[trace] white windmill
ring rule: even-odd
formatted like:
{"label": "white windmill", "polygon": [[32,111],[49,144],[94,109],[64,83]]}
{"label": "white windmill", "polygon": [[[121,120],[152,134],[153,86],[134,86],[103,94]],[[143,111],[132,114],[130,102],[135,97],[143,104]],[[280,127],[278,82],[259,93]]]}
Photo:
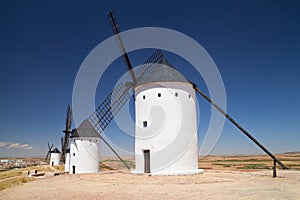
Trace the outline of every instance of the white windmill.
{"label": "white windmill", "polygon": [[48,164],[52,166],[59,165],[60,163],[60,159],[61,153],[56,147],[53,151],[52,149],[53,147],[53,143],[51,146],[48,142],[48,150],[45,160],[50,163]]}
{"label": "white windmill", "polygon": [[90,173],[94,173],[99,172],[100,168],[100,164],[99,160],[100,156],[100,138],[98,133],[91,125],[88,120],[84,120],[78,128],[74,130],[70,139],[69,169],[69,173],[71,174]]}
{"label": "white windmill", "polygon": [[138,81],[134,89],[135,95],[136,126],[135,137],[135,157],[136,169],[132,172],[137,173],[146,173],[167,175],[182,174],[195,174],[201,172],[198,168],[198,154],[196,108],[196,101],[195,91],[192,84],[190,83],[163,58],[162,58],[159,63],[153,66],[153,70],[144,78]]}
{"label": "white windmill", "polygon": [[55,166],[55,165],[59,165],[60,163],[60,159],[61,153],[56,147],[50,154],[50,165]]}

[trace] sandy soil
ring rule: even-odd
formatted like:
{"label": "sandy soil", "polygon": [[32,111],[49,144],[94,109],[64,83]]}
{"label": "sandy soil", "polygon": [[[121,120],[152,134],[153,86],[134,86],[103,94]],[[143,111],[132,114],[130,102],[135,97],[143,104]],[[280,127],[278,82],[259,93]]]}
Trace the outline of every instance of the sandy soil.
{"label": "sandy soil", "polygon": [[0,192],[0,199],[97,199],[265,199],[300,199],[300,171],[278,171],[278,178],[271,178],[272,170],[248,172],[232,171],[206,170],[204,174],[189,176],[158,176],[136,175],[131,174],[125,171],[109,171],[96,174],[72,175],[63,175],[39,179],[31,182],[4,190]]}

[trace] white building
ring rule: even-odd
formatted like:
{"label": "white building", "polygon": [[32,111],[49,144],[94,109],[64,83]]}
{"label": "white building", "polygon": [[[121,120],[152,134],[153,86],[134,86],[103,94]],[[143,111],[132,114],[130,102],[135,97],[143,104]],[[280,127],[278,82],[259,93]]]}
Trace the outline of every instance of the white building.
{"label": "white building", "polygon": [[132,173],[150,173],[154,175],[195,174],[203,171],[198,169],[198,154],[197,131],[196,99],[195,92],[193,85],[189,82],[164,59],[163,59],[145,79],[140,80],[135,88],[135,103],[136,119],[135,142],[135,156],[136,168]]}
{"label": "white building", "polygon": [[70,154],[69,173],[71,174],[90,173],[94,173],[99,172],[100,168],[100,139],[98,134],[92,126],[88,121],[89,120],[84,120],[80,126],[73,132],[70,138]]}
{"label": "white building", "polygon": [[65,160],[65,162],[64,171],[69,173],[70,165],[70,149],[66,149]]}
{"label": "white building", "polygon": [[50,165],[52,166],[59,165],[60,163],[60,159],[61,153],[56,147],[54,150],[50,152]]}

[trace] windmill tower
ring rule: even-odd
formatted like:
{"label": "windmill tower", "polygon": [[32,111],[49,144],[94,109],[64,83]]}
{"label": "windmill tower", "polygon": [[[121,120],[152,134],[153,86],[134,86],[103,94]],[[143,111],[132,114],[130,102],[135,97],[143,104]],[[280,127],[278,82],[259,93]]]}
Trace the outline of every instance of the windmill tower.
{"label": "windmill tower", "polygon": [[56,148],[54,150],[50,152],[50,165],[52,166],[59,165],[60,163],[61,152]]}
{"label": "windmill tower", "polygon": [[94,173],[99,172],[100,168],[100,164],[99,160],[100,156],[100,138],[98,133],[87,120],[84,120],[78,128],[74,130],[70,139],[70,152],[69,173],[73,174],[88,173]]}
{"label": "windmill tower", "polygon": [[136,98],[135,104],[136,118],[135,141],[135,155],[136,169],[132,172],[137,173],[150,173],[154,175],[195,174],[203,171],[198,169],[198,153],[196,109],[196,98],[195,91],[192,84],[182,75],[172,67],[170,63],[164,57],[145,78],[138,81],[134,89]]}
{"label": "windmill tower", "polygon": [[64,171],[68,173],[69,173],[70,169],[70,149],[66,149],[65,158],[65,162]]}

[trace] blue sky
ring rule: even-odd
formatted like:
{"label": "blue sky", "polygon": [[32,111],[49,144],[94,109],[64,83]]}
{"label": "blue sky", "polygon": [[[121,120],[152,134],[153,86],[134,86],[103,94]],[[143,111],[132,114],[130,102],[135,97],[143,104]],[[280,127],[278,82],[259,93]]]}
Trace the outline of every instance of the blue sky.
{"label": "blue sky", "polygon": [[[269,149],[274,152],[300,151],[299,89],[300,79],[299,59],[300,45],[300,23],[299,3],[295,1],[147,1],[133,1],[127,2],[111,1],[107,3],[99,1],[20,1],[1,0],[0,5],[0,87],[1,91],[0,118],[0,156],[33,156],[46,155],[47,141],[59,147],[64,125],[66,104],[72,101],[72,90],[77,71],[84,59],[93,48],[113,34],[106,16],[110,10],[114,10],[122,31],[140,27],[163,27],[179,31],[193,38],[204,47],[216,63],[224,81],[227,98],[227,111]],[[263,153],[227,121],[222,134],[211,154]],[[115,83],[126,70],[122,60],[118,59],[107,70],[99,83],[96,98],[98,104],[110,91]],[[192,66],[170,53],[165,53],[168,61],[188,78],[198,83],[203,90],[208,91],[200,76],[194,75]],[[133,139],[122,135],[113,122],[106,132],[111,140],[129,150],[133,150]],[[201,115],[198,133],[200,146],[208,125],[210,106],[199,96]],[[149,56],[152,51],[151,50],[129,53],[133,64],[138,65]]]}

